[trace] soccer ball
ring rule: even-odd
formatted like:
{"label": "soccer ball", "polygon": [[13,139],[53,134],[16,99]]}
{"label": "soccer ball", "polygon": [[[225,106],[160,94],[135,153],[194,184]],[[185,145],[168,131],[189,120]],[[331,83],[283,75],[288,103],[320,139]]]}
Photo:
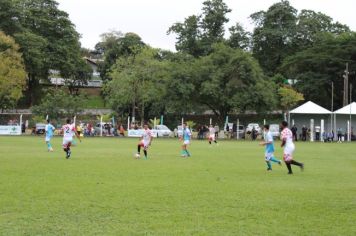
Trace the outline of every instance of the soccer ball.
{"label": "soccer ball", "polygon": [[135,156],[135,158],[139,159],[140,158],[140,154],[136,153]]}

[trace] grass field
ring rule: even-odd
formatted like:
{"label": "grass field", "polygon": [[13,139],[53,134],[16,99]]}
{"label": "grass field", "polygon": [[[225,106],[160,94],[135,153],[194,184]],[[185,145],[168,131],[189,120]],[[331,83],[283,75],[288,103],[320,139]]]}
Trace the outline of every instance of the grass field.
{"label": "grass field", "polygon": [[[61,138],[54,138],[55,153],[47,153],[43,138],[27,137],[0,137],[0,235],[356,235],[356,144],[344,144],[298,143],[295,159],[305,163],[305,171],[301,172],[294,166],[294,176],[288,176],[286,168],[275,165],[273,172],[266,172],[263,154],[263,148],[252,142],[221,141],[219,146],[209,147],[205,141],[194,141],[191,147],[192,159],[183,159],[179,157],[179,144],[178,140],[155,139],[149,153],[150,160],[134,160],[133,155],[136,148],[137,139],[99,138],[88,138],[72,150],[72,159],[66,160],[60,148]],[[281,157],[281,149],[277,148],[276,156]]]}

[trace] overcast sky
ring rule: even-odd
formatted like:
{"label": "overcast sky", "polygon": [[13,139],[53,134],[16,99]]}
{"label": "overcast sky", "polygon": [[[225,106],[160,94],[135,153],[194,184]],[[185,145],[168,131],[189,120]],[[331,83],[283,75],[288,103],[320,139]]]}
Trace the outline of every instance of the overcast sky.
{"label": "overcast sky", "polygon": [[[168,36],[166,33],[168,29],[173,23],[184,20],[184,18],[193,14],[200,14],[203,0],[102,0],[98,1],[80,0],[56,0],[60,3],[59,8],[69,13],[70,18],[75,25],[77,30],[82,36],[81,41],[83,47],[89,48],[93,48],[100,39],[99,35],[112,29],[118,30],[124,32],[134,32],[141,36],[144,42],[154,47],[166,49],[174,50],[175,38],[173,35]],[[356,1],[352,0],[290,0],[291,5],[299,10],[304,9],[309,9],[322,12],[330,16],[335,20],[347,25],[354,31],[356,31]],[[265,10],[279,0],[225,0],[225,3],[233,10],[228,16],[230,20],[228,26],[232,25],[236,22],[240,22],[243,26],[249,30],[253,29],[248,15],[261,10]]]}

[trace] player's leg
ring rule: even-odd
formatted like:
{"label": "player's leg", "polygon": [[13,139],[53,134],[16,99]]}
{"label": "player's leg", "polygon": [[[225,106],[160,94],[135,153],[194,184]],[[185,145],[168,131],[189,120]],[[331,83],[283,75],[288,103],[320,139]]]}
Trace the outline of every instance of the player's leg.
{"label": "player's leg", "polygon": [[147,160],[148,159],[147,152],[148,147],[144,147],[144,158]]}
{"label": "player's leg", "polygon": [[301,169],[302,170],[304,170],[304,164],[296,161],[295,160],[291,160],[290,164],[291,163],[293,165],[299,166]]}
{"label": "player's leg", "polygon": [[139,158],[140,158],[141,147],[143,147],[142,141],[140,141],[137,146],[137,153],[136,157]]}
{"label": "player's leg", "polygon": [[275,158],[273,154],[272,157],[271,156],[270,161],[277,163],[280,165],[282,164],[282,161]]}
{"label": "player's leg", "polygon": [[270,161],[271,157],[271,153],[266,152],[265,155],[265,161],[267,165],[267,171],[271,171],[272,170],[272,166]]}
{"label": "player's leg", "polygon": [[71,148],[70,148],[72,144],[72,143],[70,140],[67,145],[67,159],[70,158],[71,154]]}
{"label": "player's leg", "polygon": [[293,174],[292,168],[291,167],[291,163],[290,163],[292,160],[292,158],[290,154],[288,153],[284,153],[284,157],[283,158],[288,170],[288,174]]}

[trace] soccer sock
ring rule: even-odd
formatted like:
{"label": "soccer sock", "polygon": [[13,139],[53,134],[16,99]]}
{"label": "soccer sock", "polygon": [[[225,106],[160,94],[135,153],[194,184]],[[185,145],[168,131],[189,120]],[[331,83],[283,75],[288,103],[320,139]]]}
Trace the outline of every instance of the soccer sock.
{"label": "soccer sock", "polygon": [[140,153],[141,147],[141,145],[138,145],[137,149],[138,151],[138,153]]}
{"label": "soccer sock", "polygon": [[209,144],[211,144],[211,141],[209,141]]}
{"label": "soccer sock", "polygon": [[51,144],[48,142],[47,143],[47,148],[50,149],[51,148]]}
{"label": "soccer sock", "polygon": [[214,142],[217,144],[217,143],[216,139]]}
{"label": "soccer sock", "polygon": [[266,163],[268,167],[268,169],[272,169],[272,165],[271,165],[270,161],[266,161]]}
{"label": "soccer sock", "polygon": [[296,165],[301,167],[302,165],[303,164],[296,161],[292,160],[291,163],[291,164]]}
{"label": "soccer sock", "polygon": [[291,164],[287,162],[286,161],[286,165],[288,169],[289,173],[293,173],[292,172]]}
{"label": "soccer sock", "polygon": [[147,150],[144,150],[144,155],[147,159]]}
{"label": "soccer sock", "polygon": [[186,149],[185,151],[188,156],[190,156],[190,154],[188,150]]}
{"label": "soccer sock", "polygon": [[278,160],[274,157],[273,157],[269,160],[273,162],[279,163],[281,161]]}

